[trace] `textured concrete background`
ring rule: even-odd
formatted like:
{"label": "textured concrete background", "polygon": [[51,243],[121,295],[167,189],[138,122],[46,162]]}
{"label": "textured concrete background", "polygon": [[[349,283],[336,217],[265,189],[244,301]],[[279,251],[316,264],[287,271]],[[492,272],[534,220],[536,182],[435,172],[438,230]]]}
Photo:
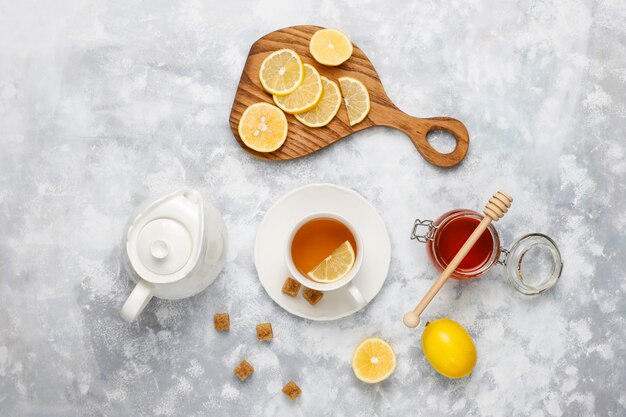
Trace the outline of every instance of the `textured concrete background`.
{"label": "textured concrete background", "polygon": [[[467,1],[441,2],[272,1],[214,2],[196,0],[166,1],[0,0],[0,416],[332,415],[621,416],[626,415],[626,259],[624,255],[626,175],[625,147],[626,9],[622,0]],[[473,141],[467,158],[458,168],[443,170],[427,165],[402,133],[381,128],[364,132],[303,160],[274,165],[251,158],[238,147],[228,127],[228,115],[245,56],[252,42],[267,32],[290,25],[308,23],[341,28],[370,56],[391,97],[401,108],[417,116],[450,115],[465,121]],[[337,322],[315,323],[289,316],[269,299],[256,278],[252,257],[254,233],[267,208],[286,191],[311,182],[331,182],[356,189],[377,207],[388,227],[393,247],[390,275],[379,296],[362,312]],[[499,267],[472,283],[449,282],[427,313],[427,318],[447,316],[465,325],[474,336],[480,357],[472,377],[451,382],[435,373],[422,357],[419,335],[403,327],[401,317],[437,276],[422,246],[407,239],[414,217],[434,218],[453,207],[480,209],[498,187],[516,198],[511,212],[497,227],[506,243],[533,230],[555,238],[566,262],[561,281],[545,295],[527,299],[509,288]],[[213,286],[195,298],[174,302],[153,300],[138,322],[128,325],[117,314],[131,287],[119,264],[122,228],[131,211],[145,198],[185,185],[197,188],[222,211],[231,236],[229,262]],[[349,365],[352,350],[361,339],[374,334],[388,339],[398,354],[398,369],[387,382],[367,387],[355,379]],[[212,331],[211,316],[217,311],[230,311],[234,328],[226,336]],[[275,340],[267,346],[255,342],[254,324],[268,319],[274,324]],[[243,385],[233,377],[231,368],[246,357],[257,370]],[[289,402],[280,391],[287,379],[295,379],[305,392],[296,402]],[[449,149],[449,142],[438,136],[437,146]]]}

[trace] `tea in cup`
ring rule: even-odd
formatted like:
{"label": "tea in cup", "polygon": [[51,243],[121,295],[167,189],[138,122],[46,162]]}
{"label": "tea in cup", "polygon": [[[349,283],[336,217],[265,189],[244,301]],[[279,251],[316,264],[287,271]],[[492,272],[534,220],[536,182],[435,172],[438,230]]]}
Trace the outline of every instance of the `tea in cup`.
{"label": "tea in cup", "polygon": [[360,235],[354,226],[345,218],[337,214],[329,212],[319,212],[308,215],[294,226],[287,242],[285,256],[288,268],[293,277],[306,287],[320,291],[332,291],[346,286],[352,296],[359,305],[366,304],[365,300],[356,286],[351,282],[358,272],[361,266],[363,257],[363,244]]}

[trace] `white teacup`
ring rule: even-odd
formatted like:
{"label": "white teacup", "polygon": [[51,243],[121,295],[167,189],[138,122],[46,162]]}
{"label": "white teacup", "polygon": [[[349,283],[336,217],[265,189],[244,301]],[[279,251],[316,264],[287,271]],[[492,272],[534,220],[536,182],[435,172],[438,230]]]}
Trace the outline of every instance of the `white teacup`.
{"label": "white teacup", "polygon": [[[358,305],[365,305],[367,302],[357,287],[351,282],[358,273],[362,263],[364,250],[361,236],[356,228],[345,218],[335,213],[329,212],[316,212],[306,216],[294,225],[287,241],[285,252],[285,258],[290,274],[305,287],[324,292],[333,291],[345,287],[349,292]],[[310,221],[322,218],[327,218],[335,220],[346,226],[352,234],[356,242],[356,258],[353,266],[349,273],[340,280],[330,283],[323,283],[317,282],[303,275],[295,265],[291,255],[291,251],[293,240],[297,232],[302,226]]]}

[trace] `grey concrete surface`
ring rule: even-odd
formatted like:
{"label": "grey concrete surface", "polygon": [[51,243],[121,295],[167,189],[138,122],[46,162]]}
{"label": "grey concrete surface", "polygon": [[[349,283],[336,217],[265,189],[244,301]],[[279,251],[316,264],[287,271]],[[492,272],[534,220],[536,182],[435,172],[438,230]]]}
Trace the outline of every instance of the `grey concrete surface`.
{"label": "grey concrete surface", "polygon": [[[626,8],[620,0],[406,2],[342,1],[111,1],[59,0],[53,2],[2,0],[0,4],[0,415],[5,416],[368,416],[622,416],[626,414],[626,255],[626,143],[625,138]],[[365,131],[303,160],[277,164],[256,160],[240,150],[227,126],[230,108],[249,45],[263,34],[285,26],[308,23],[343,29],[370,57],[397,106],[416,116],[453,116],[465,122],[473,142],[463,164],[447,171],[427,165],[403,133],[381,128]],[[380,294],[364,311],[333,323],[314,323],[291,316],[271,301],[257,281],[252,255],[256,227],[270,205],[288,190],[313,182],[330,182],[355,189],[376,206],[388,227],[393,249],[390,274]],[[453,208],[481,209],[493,191],[501,187],[515,198],[512,210],[497,226],[506,246],[530,231],[548,233],[559,245],[566,265],[555,288],[538,297],[523,297],[508,286],[501,267],[472,282],[449,282],[427,311],[426,318],[449,317],[463,324],[473,335],[480,356],[472,377],[451,381],[436,374],[422,356],[419,331],[406,330],[400,319],[437,276],[423,246],[408,239],[414,218],[434,218]],[[153,300],[138,322],[127,324],[117,314],[132,285],[120,266],[121,234],[129,213],[145,198],[183,186],[198,188],[223,214],[231,236],[228,264],[209,290],[180,302]],[[350,369],[351,352],[360,340],[372,334],[388,339],[398,354],[398,369],[388,381],[372,387],[358,382]],[[268,345],[256,342],[254,324],[271,320],[276,338]],[[213,313],[230,311],[233,328],[227,335],[212,330]],[[244,357],[257,369],[245,384],[235,379],[231,369]],[[280,389],[291,378],[304,390],[298,401],[289,402]],[[432,138],[439,149],[451,149],[445,136]]]}

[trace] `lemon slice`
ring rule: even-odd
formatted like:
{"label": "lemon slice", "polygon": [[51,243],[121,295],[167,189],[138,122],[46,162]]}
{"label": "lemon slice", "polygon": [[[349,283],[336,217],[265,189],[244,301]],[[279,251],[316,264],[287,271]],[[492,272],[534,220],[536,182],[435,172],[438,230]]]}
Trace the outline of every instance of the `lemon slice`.
{"label": "lemon slice", "polygon": [[357,347],[353,355],[352,362],[352,367],[357,378],[366,383],[378,383],[388,378],[394,371],[396,367],[396,357],[394,352],[390,345],[385,341],[379,338],[373,337],[363,340]]}
{"label": "lemon slice", "polygon": [[367,89],[361,81],[350,77],[343,77],[338,79],[342,95],[344,98],[344,102],[347,109],[350,125],[353,126],[363,120],[369,112],[370,108],[370,101]]}
{"label": "lemon slice", "polygon": [[310,41],[310,51],[315,60],[321,64],[331,66],[337,66],[349,59],[353,51],[353,46],[349,38],[343,33],[335,29],[321,29],[314,33]]}
{"label": "lemon slice", "polygon": [[274,103],[284,111],[291,114],[301,113],[309,110],[316,106],[322,96],[323,88],[321,78],[319,73],[315,68],[308,64],[304,64],[304,78],[302,84],[291,93],[283,96],[273,95]]}
{"label": "lemon slice", "polygon": [[352,268],[355,262],[355,253],[353,248],[349,241],[346,241],[337,248],[325,259],[312,270],[307,273],[308,277],[317,282],[324,283],[330,283],[340,280],[348,274]]}
{"label": "lemon slice", "polygon": [[241,139],[249,148],[259,152],[271,152],[279,148],[284,142],[287,136],[288,129],[288,125],[286,117],[282,110],[275,106],[270,104],[261,102],[252,105],[247,108],[241,117],[238,127],[238,132]]}
{"label": "lemon slice", "polygon": [[302,82],[304,77],[304,67],[301,59],[295,51],[288,49],[281,49],[270,54],[263,62],[260,69],[259,74],[260,81],[264,89],[271,94],[278,95],[285,95],[290,93],[297,89]]}
{"label": "lemon slice", "polygon": [[334,82],[323,76],[321,77],[323,88],[322,95],[317,105],[310,110],[303,113],[296,114],[295,116],[297,120],[310,127],[322,127],[330,123],[337,113],[341,104],[341,94],[338,85]]}

